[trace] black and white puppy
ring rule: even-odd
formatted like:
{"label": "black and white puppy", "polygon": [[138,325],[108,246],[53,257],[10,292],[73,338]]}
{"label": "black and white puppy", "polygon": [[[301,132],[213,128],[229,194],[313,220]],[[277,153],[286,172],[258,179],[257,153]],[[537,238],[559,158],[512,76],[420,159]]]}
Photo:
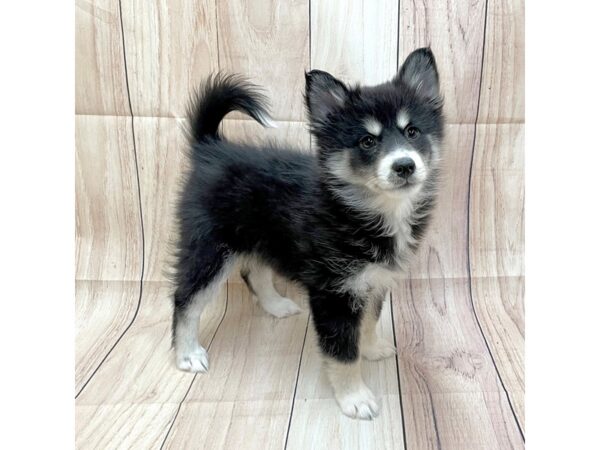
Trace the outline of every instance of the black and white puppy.
{"label": "black and white puppy", "polygon": [[208,370],[207,352],[197,341],[197,326],[203,309],[212,299],[238,259],[242,264],[241,274],[265,311],[280,318],[300,312],[300,307],[273,289],[272,270],[304,286],[309,294],[312,315],[330,382],[344,415],[369,420],[378,414],[379,404],[361,377],[361,357],[375,360],[395,355],[395,346],[376,335],[376,324],[386,295],[419,243],[433,206],[443,130],[442,102],[435,59],[430,49],[419,49],[410,54],[393,80],[373,87],[349,87],[326,72],[314,70],[306,74],[306,101],[312,133],[319,147],[315,156],[271,145],[258,148],[225,142],[218,133],[219,123],[228,112],[238,109],[268,127],[270,122],[263,97],[253,85],[236,76],[217,76],[208,80],[190,107],[190,166],[178,205],[178,237],[174,275],[175,288],[174,297],[173,337],[178,368],[199,373]]}

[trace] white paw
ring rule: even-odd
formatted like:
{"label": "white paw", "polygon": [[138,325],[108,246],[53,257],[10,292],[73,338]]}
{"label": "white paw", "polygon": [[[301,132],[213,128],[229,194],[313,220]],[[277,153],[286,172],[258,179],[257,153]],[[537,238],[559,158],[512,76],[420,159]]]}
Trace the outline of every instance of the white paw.
{"label": "white paw", "polygon": [[263,309],[270,314],[278,318],[282,318],[290,316],[302,312],[302,310],[295,302],[287,298],[281,297],[279,298],[266,300],[261,302]]}
{"label": "white paw", "polygon": [[377,416],[379,412],[379,406],[372,392],[366,385],[362,384],[357,390],[343,395],[336,395],[336,398],[343,413],[348,417],[365,420],[371,420]]}
{"label": "white paw", "polygon": [[208,355],[206,351],[203,347],[199,346],[186,354],[178,355],[177,358],[177,367],[181,370],[191,372],[206,372],[209,367]]}
{"label": "white paw", "polygon": [[396,349],[394,345],[386,340],[381,338],[377,338],[375,342],[370,344],[366,344],[362,350],[362,356],[369,360],[379,360],[394,356],[396,353]]}

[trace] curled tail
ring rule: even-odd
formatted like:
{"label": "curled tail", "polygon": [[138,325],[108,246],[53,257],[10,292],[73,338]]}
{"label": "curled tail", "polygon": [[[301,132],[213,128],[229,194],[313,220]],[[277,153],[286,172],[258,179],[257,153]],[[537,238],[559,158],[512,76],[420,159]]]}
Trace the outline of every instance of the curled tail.
{"label": "curled tail", "polygon": [[242,77],[237,75],[225,75],[220,73],[209,77],[206,81],[193,96],[188,107],[189,131],[193,142],[200,142],[207,139],[219,139],[218,127],[225,115],[234,110],[244,112],[266,127],[275,127],[276,125],[271,119],[266,109],[267,100],[258,87],[252,84]]}

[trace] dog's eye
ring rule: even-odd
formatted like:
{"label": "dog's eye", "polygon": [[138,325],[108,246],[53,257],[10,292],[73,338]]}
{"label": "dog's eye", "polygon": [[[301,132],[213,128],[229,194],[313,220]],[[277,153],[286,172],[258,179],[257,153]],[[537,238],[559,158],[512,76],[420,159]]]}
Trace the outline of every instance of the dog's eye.
{"label": "dog's eye", "polygon": [[417,138],[420,134],[420,130],[417,128],[413,126],[408,126],[405,130],[405,134],[409,139],[413,139]]}
{"label": "dog's eye", "polygon": [[363,137],[362,137],[359,142],[360,147],[367,150],[372,148],[376,145],[376,141],[372,136],[368,135]]}

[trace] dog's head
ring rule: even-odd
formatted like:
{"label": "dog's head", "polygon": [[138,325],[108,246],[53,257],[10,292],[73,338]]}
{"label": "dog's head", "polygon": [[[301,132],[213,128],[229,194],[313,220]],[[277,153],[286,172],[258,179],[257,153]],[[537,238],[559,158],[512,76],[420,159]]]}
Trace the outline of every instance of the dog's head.
{"label": "dog's head", "polygon": [[327,174],[337,182],[361,186],[373,191],[392,195],[418,192],[435,168],[443,132],[442,100],[439,85],[439,79],[434,56],[429,48],[415,50],[409,55],[397,74],[391,81],[372,87],[349,87],[326,72],[314,70],[306,74],[306,103],[308,108],[311,131],[318,143],[320,161]]}

